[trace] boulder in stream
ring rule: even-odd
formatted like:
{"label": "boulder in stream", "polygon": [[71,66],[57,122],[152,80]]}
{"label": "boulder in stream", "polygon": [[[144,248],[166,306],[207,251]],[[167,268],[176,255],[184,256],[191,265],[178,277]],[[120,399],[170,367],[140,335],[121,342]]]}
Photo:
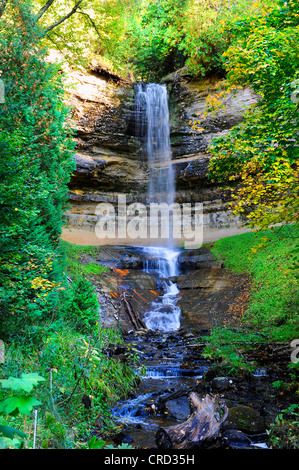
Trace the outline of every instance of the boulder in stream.
{"label": "boulder in stream", "polygon": [[265,432],[265,424],[264,419],[257,410],[249,406],[242,405],[238,405],[229,409],[228,416],[226,421],[224,425],[224,429],[237,429],[243,432],[250,434],[257,434]]}
{"label": "boulder in stream", "polygon": [[165,411],[173,417],[177,419],[178,420],[186,420],[190,414],[191,410],[189,402],[187,396],[183,396],[170,400],[165,403]]}

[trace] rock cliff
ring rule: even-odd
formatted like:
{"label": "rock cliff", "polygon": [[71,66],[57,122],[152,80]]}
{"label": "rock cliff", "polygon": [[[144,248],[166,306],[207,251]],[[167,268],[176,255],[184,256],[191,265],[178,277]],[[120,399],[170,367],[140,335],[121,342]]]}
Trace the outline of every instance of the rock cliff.
{"label": "rock cliff", "polygon": [[[85,244],[98,243],[93,231],[97,220],[95,211],[97,204],[105,201],[116,205],[119,194],[125,195],[127,203],[145,201],[147,196],[148,174],[147,164],[142,155],[142,148],[135,131],[134,94],[134,83],[121,81],[120,77],[95,69],[88,74],[81,72],[70,72],[69,81],[73,85],[69,92],[69,102],[73,107],[72,126],[76,132],[76,167],[70,183],[70,207],[66,214],[67,220],[67,228],[64,232],[64,237],[68,240]],[[208,147],[213,138],[225,134],[235,125],[241,121],[244,110],[256,101],[257,97],[247,87],[225,98],[225,107],[215,114],[209,113],[204,123],[204,130],[200,132],[193,130],[189,123],[204,112],[207,96],[218,93],[221,84],[216,78],[194,81],[175,73],[164,80],[168,88],[171,123],[171,136],[172,157],[176,178],[176,202],[181,203],[189,203],[202,202],[204,209],[204,226],[205,242],[235,233],[239,220],[231,218],[227,206],[228,200],[219,184],[212,184],[207,176],[210,157]]]}

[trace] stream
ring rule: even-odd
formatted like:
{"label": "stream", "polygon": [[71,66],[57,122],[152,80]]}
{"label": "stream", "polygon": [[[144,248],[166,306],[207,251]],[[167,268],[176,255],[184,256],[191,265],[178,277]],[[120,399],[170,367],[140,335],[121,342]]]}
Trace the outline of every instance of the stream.
{"label": "stream", "polygon": [[[135,322],[135,327],[127,329],[123,336],[126,351],[136,356],[135,370],[140,378],[139,385],[126,400],[118,404],[112,411],[112,416],[120,431],[109,441],[115,444],[127,443],[137,448],[157,448],[156,436],[157,430],[185,422],[193,412],[189,399],[190,393],[194,392],[203,397],[207,394],[216,395],[225,401],[230,410],[218,444],[222,447],[241,448],[267,448],[267,427],[278,413],[282,405],[273,390],[272,383],[286,367],[289,357],[278,358],[282,363],[273,365],[274,357],[270,350],[270,357],[262,350],[256,350],[251,358],[256,367],[255,371],[238,377],[230,375],[229,370],[223,369],[202,354],[205,343],[201,338],[207,335],[213,324],[223,324],[231,304],[246,287],[247,281],[244,276],[225,271],[205,246],[196,250],[182,250],[176,245],[172,231],[173,221],[170,217],[168,237],[154,240],[152,246],[136,246],[133,239],[131,246],[101,247],[99,262],[110,266],[111,272],[102,274],[99,284],[100,305],[112,307],[111,317],[119,318],[121,302],[116,305],[117,292],[125,292],[126,304],[131,303],[129,318]],[[175,180],[171,162],[171,149],[169,135],[169,119],[167,90],[165,85],[138,83],[135,90],[136,132],[143,145],[143,155],[147,160],[150,178],[147,197],[149,203],[172,204],[175,200]],[[145,327],[139,327],[133,317],[135,311]],[[115,267],[119,274],[117,279],[112,272]],[[111,294],[112,300],[107,299],[107,294]]]}
{"label": "stream", "polygon": [[[172,402],[168,401],[167,407],[162,412],[158,409],[157,400],[163,396],[168,397],[171,393],[176,393],[180,390],[185,392],[195,388],[198,381],[207,369],[208,364],[193,355],[192,361],[188,362],[187,356],[183,359],[182,352],[193,343],[181,334],[153,333],[139,338],[134,344],[140,355],[142,364],[141,368],[142,372],[140,384],[131,398],[120,404],[111,412],[115,420],[124,426],[124,433],[129,436],[128,441],[132,441],[134,446],[142,448],[150,447],[155,448],[155,435],[159,427],[165,427],[176,424],[180,421],[186,419],[190,412],[190,408],[186,396],[182,396],[181,400],[177,399]],[[132,338],[125,339],[132,344]]]}
{"label": "stream", "polygon": [[[172,220],[169,224],[169,237],[159,246],[149,246],[141,248],[144,253],[143,271],[155,277],[162,295],[151,303],[150,309],[144,314],[143,319],[148,332],[135,340],[135,348],[142,356],[142,368],[146,368],[136,395],[113,410],[114,417],[130,430],[130,437],[138,447],[155,446],[154,439],[156,430],[161,426],[165,426],[177,422],[177,418],[186,418],[191,411],[187,403],[173,414],[167,412],[162,415],[158,412],[155,401],[161,394],[175,392],[180,389],[193,387],[197,377],[201,377],[206,366],[199,364],[194,368],[183,364],[182,352],[186,347],[186,340],[178,333],[180,329],[181,309],[176,305],[179,289],[174,279],[179,275],[178,258],[180,251],[174,244],[172,228]],[[137,83],[135,97],[136,109],[136,132],[144,146],[144,153],[148,163],[149,173],[148,199],[149,203],[164,203],[170,205],[175,201],[175,180],[171,160],[170,131],[167,89],[165,85]],[[131,338],[126,339],[131,342]]]}
{"label": "stream", "polygon": [[188,390],[196,387],[196,380],[202,377],[203,372],[207,370],[208,366],[196,352],[199,348],[197,343],[180,328],[181,309],[175,304],[179,290],[173,278],[179,274],[178,263],[179,250],[155,247],[147,247],[141,249],[148,254],[144,262],[143,270],[156,278],[157,283],[162,289],[162,295],[152,303],[150,310],[144,314],[144,319],[147,329],[139,334],[125,337],[126,342],[133,346],[139,357],[139,367],[141,378],[141,382],[133,397],[115,408],[112,413],[116,421],[124,425],[134,443],[139,447],[155,446],[155,433],[160,426],[167,426],[178,423],[178,419],[186,419],[190,412],[189,404],[184,400],[181,406],[174,405],[177,409],[170,413],[166,412],[160,413],[155,403],[158,398],[164,394],[168,395],[179,390]]}

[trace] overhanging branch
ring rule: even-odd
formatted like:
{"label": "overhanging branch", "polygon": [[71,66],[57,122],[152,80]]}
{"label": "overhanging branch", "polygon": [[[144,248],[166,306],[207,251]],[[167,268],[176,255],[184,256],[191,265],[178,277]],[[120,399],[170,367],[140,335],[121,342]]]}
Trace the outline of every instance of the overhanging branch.
{"label": "overhanging branch", "polygon": [[48,0],[46,4],[40,9],[36,16],[36,21],[38,21],[48,9],[54,2],[56,0]]}
{"label": "overhanging branch", "polygon": [[43,33],[46,35],[47,33],[51,31],[55,28],[61,24],[65,21],[76,12],[83,0],[78,0],[72,10],[66,15],[56,22],[50,26],[44,29]]}
{"label": "overhanging branch", "polygon": [[78,13],[83,15],[86,16],[95,30],[99,38],[102,39],[102,37],[94,21],[90,16],[90,15],[85,12],[81,10],[79,10]]}

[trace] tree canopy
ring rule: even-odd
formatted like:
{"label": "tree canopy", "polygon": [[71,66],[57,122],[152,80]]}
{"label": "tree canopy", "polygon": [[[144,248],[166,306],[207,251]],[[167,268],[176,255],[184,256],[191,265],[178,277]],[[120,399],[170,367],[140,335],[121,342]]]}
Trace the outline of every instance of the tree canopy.
{"label": "tree canopy", "polygon": [[299,4],[291,0],[287,2],[282,2],[273,9],[264,11],[247,20],[235,23],[234,39],[224,54],[226,64],[228,88],[235,85],[250,86],[260,98],[259,102],[245,113],[245,122],[237,126],[226,136],[214,142],[211,148],[214,157],[211,164],[211,177],[232,183],[237,180],[241,180],[239,187],[233,191],[235,213],[246,215],[247,219],[253,227],[265,228],[273,224],[297,221],[299,208],[298,201],[298,100],[295,92],[298,87],[299,69]]}

